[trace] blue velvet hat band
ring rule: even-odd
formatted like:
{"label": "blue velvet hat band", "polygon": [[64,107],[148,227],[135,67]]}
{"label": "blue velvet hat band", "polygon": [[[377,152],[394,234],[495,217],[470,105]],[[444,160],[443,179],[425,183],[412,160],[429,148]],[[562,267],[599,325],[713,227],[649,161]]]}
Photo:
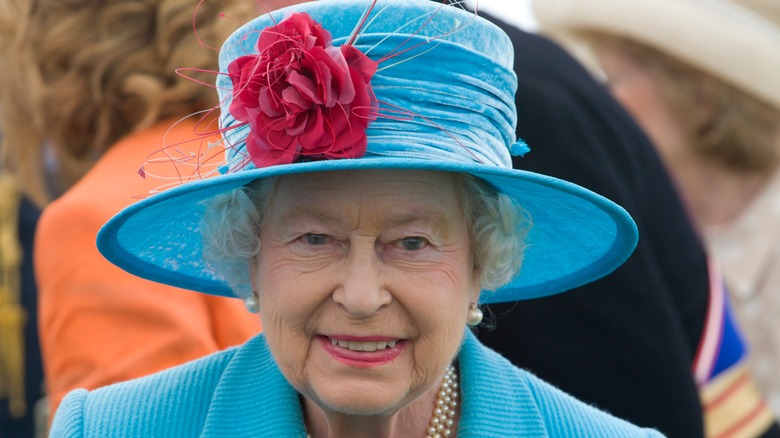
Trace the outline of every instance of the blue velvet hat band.
{"label": "blue velvet hat band", "polygon": [[468,173],[483,179],[516,200],[534,217],[521,274],[501,290],[483,294],[483,303],[533,298],[557,293],[596,279],[610,272],[627,258],[637,242],[636,226],[626,212],[609,200],[573,184],[543,175],[511,169],[510,153],[523,148],[515,144],[515,101],[516,77],[513,71],[513,50],[509,38],[494,25],[466,11],[425,0],[379,0],[357,35],[356,31],[370,0],[330,0],[300,4],[257,18],[240,29],[224,44],[220,54],[220,68],[224,73],[238,57],[256,52],[257,39],[265,29],[275,25],[296,11],[304,11],[332,35],[334,47],[355,39],[352,45],[379,65],[370,82],[377,101],[376,117],[365,130],[367,142],[365,155],[355,158],[306,160],[259,167],[247,161],[246,137],[250,128],[240,125],[229,109],[234,96],[233,84],[228,74],[219,75],[217,85],[222,105],[221,126],[226,129],[223,141],[229,145],[224,174],[171,189],[128,207],[106,224],[98,236],[98,248],[109,260],[132,273],[156,281],[216,295],[233,295],[223,278],[203,261],[201,227],[205,200],[261,178],[310,172],[361,169],[423,169]]}
{"label": "blue velvet hat band", "polygon": [[[380,103],[379,116],[367,129],[369,144],[367,155],[419,159],[424,160],[445,158],[454,161],[475,162],[511,168],[511,156],[507,145],[514,142],[516,118],[513,95],[516,89],[516,76],[512,70],[497,65],[490,59],[448,42],[432,42],[434,48],[417,62],[413,59],[390,67],[377,73],[372,80],[372,86]],[[362,50],[371,49],[370,55],[380,57],[403,44],[414,45],[422,37],[369,35],[359,40],[355,47]],[[228,162],[241,162],[246,152],[241,146],[246,133],[239,129],[228,133],[228,142],[235,146],[229,150]],[[230,105],[232,87],[223,78],[220,85],[224,109]],[[430,56],[458,66],[457,71],[426,62]],[[221,122],[223,126],[232,126],[237,122],[228,111],[223,111]],[[381,116],[382,112],[392,114],[393,118]],[[429,65],[422,71],[420,63]],[[372,40],[381,39],[375,46]]]}
{"label": "blue velvet hat band", "polygon": [[[513,55],[511,42],[502,31],[479,17],[457,8],[425,3],[421,0],[379,1],[372,16],[353,45],[374,60],[380,60],[395,53],[400,54],[381,63],[371,83],[380,105],[379,116],[368,128],[368,155],[409,158],[480,162],[510,168],[511,160],[508,146],[515,141],[516,113],[514,103],[517,79],[512,67]],[[241,56],[255,52],[257,40],[262,30],[277,23],[296,10],[303,10],[332,34],[334,46],[344,43],[352,34],[364,11],[362,6],[371,2],[351,1],[317,2],[284,9],[257,19],[245,26],[225,43],[220,54],[221,71],[225,71],[229,63]],[[228,135],[227,140],[234,147],[228,156],[228,164],[241,163],[246,153],[242,141],[246,133],[238,130]],[[221,75],[216,82],[223,108],[229,108],[233,97],[233,88],[229,76]],[[221,126],[233,126],[236,120],[229,111],[222,110]]]}

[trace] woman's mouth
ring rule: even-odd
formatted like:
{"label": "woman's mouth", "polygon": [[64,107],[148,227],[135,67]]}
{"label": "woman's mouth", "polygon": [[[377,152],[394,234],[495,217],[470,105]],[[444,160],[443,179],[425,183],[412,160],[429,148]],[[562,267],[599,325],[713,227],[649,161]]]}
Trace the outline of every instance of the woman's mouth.
{"label": "woman's mouth", "polygon": [[334,359],[350,366],[359,367],[371,367],[383,365],[391,362],[397,358],[405,349],[407,342],[401,339],[375,337],[371,339],[348,336],[319,336],[320,343],[326,352]]}
{"label": "woman's mouth", "polygon": [[340,340],[334,338],[330,338],[332,345],[358,352],[370,352],[379,351],[395,347],[397,340],[385,341],[362,341]]}

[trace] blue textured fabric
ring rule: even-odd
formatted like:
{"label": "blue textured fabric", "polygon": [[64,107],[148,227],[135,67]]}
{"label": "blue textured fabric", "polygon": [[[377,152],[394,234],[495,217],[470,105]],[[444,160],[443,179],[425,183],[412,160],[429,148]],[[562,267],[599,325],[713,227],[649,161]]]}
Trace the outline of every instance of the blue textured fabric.
{"label": "blue textured fabric", "polygon": [[[240,346],[146,377],[105,387],[91,392],[77,390],[70,393],[58,409],[51,432],[51,438],[72,437],[166,437],[305,437],[306,433],[298,395],[281,374],[271,356],[262,334]],[[462,409],[458,433],[459,438],[510,437],[660,437],[658,432],[639,428],[582,403],[526,372],[513,366],[504,358],[480,344],[468,331],[458,358],[461,379]]]}
{"label": "blue textured fabric", "polygon": [[[266,177],[310,172],[361,169],[424,169],[467,173],[480,177],[513,198],[533,217],[534,226],[529,235],[522,271],[508,286],[481,295],[484,303],[533,298],[557,293],[600,278],[621,264],[634,249],[638,237],[636,227],[629,215],[614,203],[576,185],[547,176],[512,169],[510,151],[522,152],[527,149],[515,143],[516,112],[513,99],[517,84],[514,72],[512,44],[504,32],[486,20],[457,8],[422,0],[379,0],[354,45],[374,60],[405,47],[413,49],[381,65],[371,82],[380,104],[380,116],[367,129],[368,144],[366,157],[279,165],[258,169],[251,165],[235,172],[234,167],[244,149],[247,127],[227,131],[226,139],[235,149],[228,149],[225,175],[186,184],[146,199],[123,210],[103,227],[98,237],[98,247],[107,259],[132,273],[148,279],[216,295],[234,296],[223,277],[204,263],[201,252],[201,223],[204,211],[203,200]],[[296,11],[305,11],[333,35],[334,45],[344,44],[361,20],[368,0],[333,0],[301,4],[259,17],[241,28],[225,42],[219,56],[222,72],[234,58],[252,52],[261,31]],[[221,127],[236,125],[228,110],[232,97],[231,80],[225,75],[217,77],[222,108]],[[381,116],[382,105],[393,105],[425,116],[402,119]]]}

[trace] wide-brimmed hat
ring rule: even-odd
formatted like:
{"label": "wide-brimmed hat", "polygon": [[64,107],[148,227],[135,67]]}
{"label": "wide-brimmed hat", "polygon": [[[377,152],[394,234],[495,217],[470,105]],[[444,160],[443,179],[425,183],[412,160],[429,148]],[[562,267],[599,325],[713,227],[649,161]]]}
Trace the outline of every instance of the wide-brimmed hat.
{"label": "wide-brimmed hat", "polygon": [[201,231],[206,200],[262,178],[324,171],[398,169],[461,172],[477,176],[519,202],[534,218],[521,272],[510,284],[496,291],[482,294],[485,303],[533,298],[553,294],[587,283],[611,272],[629,256],[637,242],[637,228],[628,214],[613,202],[581,187],[555,178],[511,168],[511,153],[526,150],[523,142],[515,142],[516,113],[513,99],[517,83],[513,68],[513,47],[507,35],[491,23],[464,10],[425,0],[331,0],[305,3],[266,14],[241,27],[222,45],[217,86],[221,99],[221,127],[227,152],[220,175],[181,185],[135,203],[112,218],[100,231],[97,245],[106,258],[131,273],[156,281],[215,295],[234,296],[224,277],[203,260]]}
{"label": "wide-brimmed hat", "polygon": [[626,38],[653,48],[710,74],[776,108],[780,108],[780,17],[780,2],[775,0],[534,0],[533,9],[541,32],[561,41],[565,45],[571,45],[574,51],[585,57],[584,62],[588,63],[588,54],[582,50],[580,35],[582,31],[594,31]]}

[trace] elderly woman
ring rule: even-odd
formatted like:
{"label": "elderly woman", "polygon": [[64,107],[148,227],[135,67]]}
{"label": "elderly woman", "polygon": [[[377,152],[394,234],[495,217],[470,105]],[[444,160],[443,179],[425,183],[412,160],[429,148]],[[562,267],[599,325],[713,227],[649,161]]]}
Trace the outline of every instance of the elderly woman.
{"label": "elderly woman", "polygon": [[[223,45],[217,88],[221,95],[221,129],[227,158],[214,177],[188,183],[138,202],[117,215],[101,231],[97,244],[107,258],[139,276],[211,294],[242,297],[248,310],[259,313],[266,331],[248,343],[158,374],[92,391],[76,390],[63,401],[53,426],[52,436],[272,436],[277,437],[420,436],[657,436],[580,402],[519,369],[480,344],[466,327],[478,325],[483,317],[477,304],[531,298],[559,292],[606,274],[625,259],[636,243],[636,228],[625,212],[608,200],[564,181],[511,169],[510,152],[524,152],[524,144],[515,143],[511,44],[504,33],[488,22],[460,9],[427,1],[381,1],[335,0],[309,3],[263,16],[242,27]],[[198,161],[176,156],[174,163]]]}

